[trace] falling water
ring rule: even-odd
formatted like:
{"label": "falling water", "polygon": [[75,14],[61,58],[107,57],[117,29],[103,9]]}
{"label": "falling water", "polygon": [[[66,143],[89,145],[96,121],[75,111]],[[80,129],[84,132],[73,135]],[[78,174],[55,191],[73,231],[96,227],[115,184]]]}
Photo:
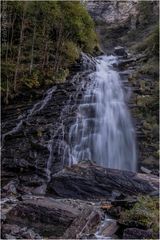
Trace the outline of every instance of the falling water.
{"label": "falling water", "polygon": [[135,171],[136,169],[136,156],[135,133],[127,106],[125,100],[125,95],[123,89],[122,82],[118,72],[113,69],[112,65],[118,61],[115,56],[102,56],[97,64],[96,72],[90,75],[92,82],[91,87],[87,90],[82,103],[79,107],[75,124],[71,126],[69,137],[69,156],[70,164],[76,163],[82,160],[89,160],[95,162],[99,165],[110,168]]}
{"label": "falling water", "polygon": [[56,89],[55,85],[54,87],[50,88],[46,93],[45,97],[40,101],[38,103],[34,104],[32,108],[28,110],[28,112],[24,114],[19,116],[18,119],[19,120],[21,121],[18,121],[17,125],[8,132],[4,134],[3,134],[2,138],[2,142],[3,142],[6,136],[11,135],[16,133],[21,129],[24,122],[25,121],[27,122],[32,116],[38,113],[46,107],[48,103]]}

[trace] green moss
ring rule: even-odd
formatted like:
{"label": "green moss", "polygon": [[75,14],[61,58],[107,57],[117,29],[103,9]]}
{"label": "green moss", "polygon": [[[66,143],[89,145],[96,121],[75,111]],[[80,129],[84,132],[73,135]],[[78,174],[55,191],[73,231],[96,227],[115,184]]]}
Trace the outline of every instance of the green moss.
{"label": "green moss", "polygon": [[157,159],[159,159],[160,154],[160,150],[156,151],[153,153],[153,156]]}
{"label": "green moss", "polygon": [[157,198],[152,198],[148,196],[141,196],[138,198],[138,202],[129,210],[122,211],[120,217],[120,222],[124,223],[133,222],[131,221],[137,222],[141,225],[148,229],[148,228],[152,228],[153,230],[153,235],[157,235],[159,228],[159,202]]}
{"label": "green moss", "polygon": [[43,133],[43,128],[41,127],[40,126],[37,130],[37,135],[38,137],[42,137]]}

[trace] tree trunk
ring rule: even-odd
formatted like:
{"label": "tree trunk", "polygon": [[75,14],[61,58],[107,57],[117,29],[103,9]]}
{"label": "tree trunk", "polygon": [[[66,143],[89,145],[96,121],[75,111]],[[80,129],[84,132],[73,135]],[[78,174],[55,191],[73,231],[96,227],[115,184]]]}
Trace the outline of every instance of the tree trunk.
{"label": "tree trunk", "polygon": [[[8,58],[9,44],[9,36],[11,21],[11,12],[9,15],[8,29],[7,32],[7,37],[6,41],[7,39],[6,46],[6,51],[5,58],[6,66],[8,62]],[[8,104],[9,90],[9,81],[8,76],[8,72],[7,70],[6,77],[6,86],[7,84],[6,88],[6,92],[5,103]]]}
{"label": "tree trunk", "polygon": [[9,100],[9,86],[8,75],[7,77],[7,87],[6,91],[5,104],[7,105],[9,102],[8,98]]}
{"label": "tree trunk", "polygon": [[46,58],[47,53],[48,43],[47,38],[46,41],[44,52],[44,56],[42,66],[42,71],[44,69]]}
{"label": "tree trunk", "polygon": [[[7,69],[6,78],[7,83],[6,92],[5,103],[8,104],[9,91],[9,87],[8,76],[8,71]],[[6,64],[7,66],[8,58],[8,51],[9,47],[8,40],[6,44],[7,44],[6,56],[5,57]]]}
{"label": "tree trunk", "polygon": [[53,71],[57,72],[58,71],[58,67],[59,57],[60,53],[59,53],[62,42],[62,37],[63,27],[61,22],[59,30],[59,34],[58,38],[56,52],[55,59],[54,68],[53,66]]}
{"label": "tree trunk", "polygon": [[11,57],[13,57],[13,54],[11,48],[12,50],[13,41],[14,29],[14,25],[16,18],[16,16],[14,15],[12,23],[11,34],[10,46],[11,54],[12,52]]}
{"label": "tree trunk", "polygon": [[21,25],[20,37],[20,41],[18,51],[17,61],[16,66],[14,78],[14,90],[16,93],[17,83],[17,77],[19,65],[20,61],[21,53],[23,38],[24,26],[24,21],[25,13],[26,3],[23,10],[22,22]]}
{"label": "tree trunk", "polygon": [[[55,72],[57,73],[61,64],[62,59],[61,52],[62,52],[60,48],[59,53],[59,55],[58,55],[56,67]],[[62,41],[60,45],[61,47],[62,48],[64,44],[64,41]]]}
{"label": "tree trunk", "polygon": [[33,54],[34,50],[34,45],[35,39],[36,27],[36,23],[35,21],[33,33],[32,44],[31,58],[30,67],[30,75],[32,73],[33,63],[33,58],[34,52]]}

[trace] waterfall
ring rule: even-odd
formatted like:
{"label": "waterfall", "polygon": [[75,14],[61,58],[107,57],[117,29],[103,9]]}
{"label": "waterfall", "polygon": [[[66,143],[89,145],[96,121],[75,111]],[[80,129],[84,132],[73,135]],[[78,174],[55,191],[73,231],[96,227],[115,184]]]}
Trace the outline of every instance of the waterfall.
{"label": "waterfall", "polygon": [[69,159],[70,165],[78,162],[82,160],[90,160],[101,166],[118,169],[136,171],[136,155],[135,132],[127,106],[125,99],[125,94],[123,90],[122,82],[119,73],[113,69],[113,64],[116,64],[117,58],[113,56],[104,56],[99,58],[96,64],[96,71],[90,75],[92,84],[90,86],[86,91],[83,101],[79,106],[76,122],[71,126],[69,134]]}

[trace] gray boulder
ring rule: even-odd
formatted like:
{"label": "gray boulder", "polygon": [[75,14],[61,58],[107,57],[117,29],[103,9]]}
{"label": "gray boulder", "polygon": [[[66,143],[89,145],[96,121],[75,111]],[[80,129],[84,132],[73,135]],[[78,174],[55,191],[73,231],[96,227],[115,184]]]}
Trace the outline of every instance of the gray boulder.
{"label": "gray boulder", "polygon": [[127,54],[124,47],[119,46],[114,48],[114,53],[118,56],[128,57],[127,56]]}

